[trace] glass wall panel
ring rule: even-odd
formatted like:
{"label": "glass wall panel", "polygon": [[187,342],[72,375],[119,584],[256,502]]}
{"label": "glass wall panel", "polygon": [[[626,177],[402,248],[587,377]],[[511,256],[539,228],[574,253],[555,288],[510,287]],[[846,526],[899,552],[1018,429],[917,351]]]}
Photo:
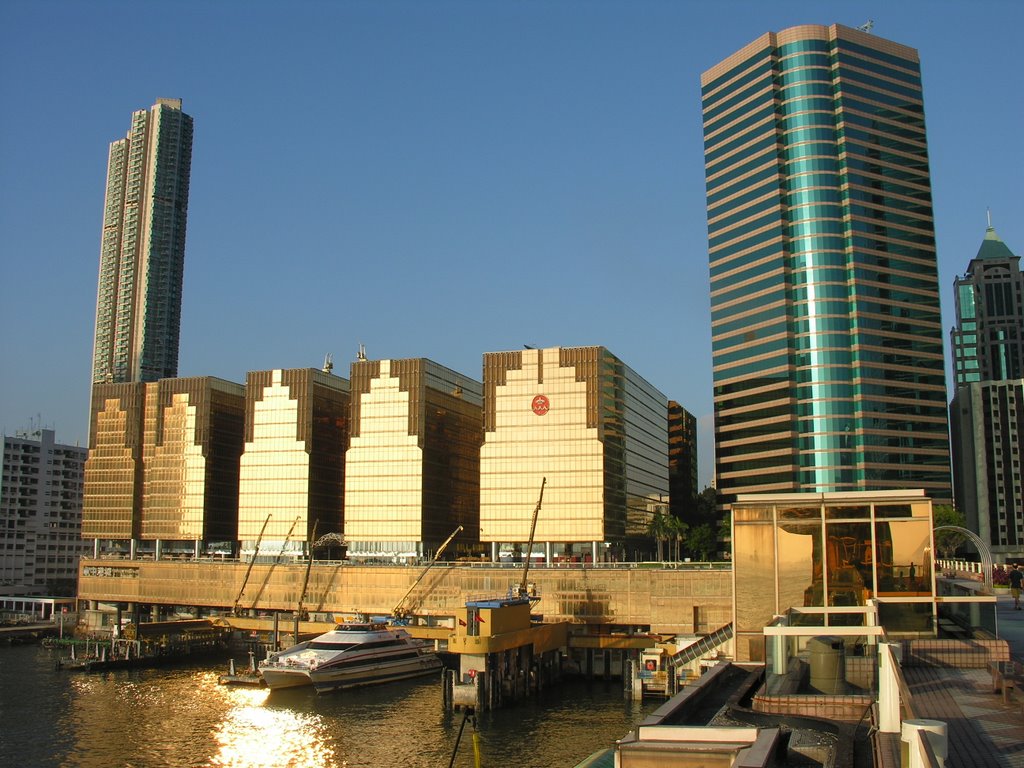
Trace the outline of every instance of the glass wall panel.
{"label": "glass wall panel", "polygon": [[874,593],[872,566],[873,562],[870,522],[860,523],[827,523],[826,528],[827,576],[827,604],[831,607],[864,606]]}
{"label": "glass wall panel", "polygon": [[892,603],[880,602],[878,609],[880,623],[885,627],[887,633],[929,633],[933,631],[933,603],[929,602],[913,603]]}
{"label": "glass wall panel", "polygon": [[522,542],[527,541],[542,479],[548,479],[534,537],[537,542],[603,542],[612,546],[645,537],[653,513],[668,505],[668,400],[603,347],[581,347],[489,353],[484,357],[484,443],[480,452],[480,540],[492,542]]}
{"label": "glass wall panel", "polygon": [[736,632],[761,632],[762,628],[770,623],[777,610],[775,596],[775,583],[776,573],[774,532],[772,524],[735,524],[733,536],[735,593],[736,615]]}
{"label": "glass wall panel", "polygon": [[926,596],[932,594],[932,532],[929,520],[914,519],[876,523],[876,555],[878,562],[879,596]]}
{"label": "glass wall panel", "polygon": [[778,543],[778,578],[779,590],[777,612],[782,613],[793,607],[823,605],[821,523],[796,523],[780,521],[777,529]]}

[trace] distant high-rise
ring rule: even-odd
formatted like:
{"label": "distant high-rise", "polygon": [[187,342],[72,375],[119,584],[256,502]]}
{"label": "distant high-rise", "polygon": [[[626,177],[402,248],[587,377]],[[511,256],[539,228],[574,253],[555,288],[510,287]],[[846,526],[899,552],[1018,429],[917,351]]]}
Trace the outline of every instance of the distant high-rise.
{"label": "distant high-rise", "polygon": [[87,449],[57,443],[52,429],[34,429],[3,437],[2,474],[0,481],[0,588],[11,594],[75,595],[79,557],[87,553],[81,537],[82,515],[83,469]]}
{"label": "distant high-rise", "polygon": [[1024,476],[1019,459],[1024,450],[1024,277],[1020,270],[1020,257],[1013,254],[989,225],[977,255],[970,261],[966,273],[955,280],[957,325],[951,332],[956,389],[950,408],[950,420],[956,504],[970,526],[998,555],[1024,555]]}
{"label": "distant high-rise", "polygon": [[181,99],[159,99],[151,109],[134,111],[128,135],[110,144],[99,271],[92,381],[98,383],[148,382],[177,376],[184,255],[193,131],[193,119],[181,110]]}
{"label": "distant high-rise", "polygon": [[711,291],[716,462],[718,489],[729,499],[742,492],[827,492],[921,488],[938,501],[951,499],[943,346],[928,157],[918,53],[913,49],[852,28],[807,25],[765,34],[702,75]]}
{"label": "distant high-rise", "polygon": [[697,426],[695,416],[675,401],[668,400],[668,446],[670,509],[672,514],[685,521],[694,509],[698,492]]}
{"label": "distant high-rise", "polygon": [[969,263],[966,273],[955,280],[957,326],[951,332],[956,386],[978,381],[1018,379],[1024,378],[1024,277],[1020,269],[1020,257],[1013,254],[990,224],[977,254]]}

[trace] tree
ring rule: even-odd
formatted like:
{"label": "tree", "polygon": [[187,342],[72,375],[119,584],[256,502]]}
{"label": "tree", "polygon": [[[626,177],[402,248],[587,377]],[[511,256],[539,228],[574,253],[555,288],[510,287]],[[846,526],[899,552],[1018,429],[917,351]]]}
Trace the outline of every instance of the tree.
{"label": "tree", "polygon": [[686,539],[687,532],[690,528],[687,524],[677,517],[669,515],[665,522],[665,537],[675,545],[675,555],[674,559],[678,562],[681,558],[681,548],[682,544]]}
{"label": "tree", "polygon": [[[955,555],[957,549],[968,540],[967,536],[955,531],[937,531],[935,535],[935,545],[945,559],[952,559]],[[966,527],[966,522],[964,514],[951,505],[934,505],[933,510],[933,519],[935,528],[950,526]]]}
{"label": "tree", "polygon": [[688,540],[689,549],[698,560],[705,561],[709,561],[717,546],[717,541],[714,528],[709,524],[705,523],[693,529],[690,533]]}
{"label": "tree", "polygon": [[663,557],[662,542],[668,538],[667,519],[661,512],[655,512],[649,523],[648,530],[648,534],[655,539],[657,546],[657,560],[662,561]]}
{"label": "tree", "polygon": [[693,519],[693,523],[697,525],[705,523],[712,524],[716,523],[718,519],[718,491],[712,486],[708,486],[697,495]]}

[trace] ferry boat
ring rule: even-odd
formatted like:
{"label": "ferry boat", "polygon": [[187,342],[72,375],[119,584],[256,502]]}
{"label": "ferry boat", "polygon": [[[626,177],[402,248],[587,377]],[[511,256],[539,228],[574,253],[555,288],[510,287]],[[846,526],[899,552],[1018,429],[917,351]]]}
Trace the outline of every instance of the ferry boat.
{"label": "ferry boat", "polygon": [[441,669],[443,663],[428,642],[412,638],[405,629],[381,623],[341,623],[329,632],[271,655],[259,665],[259,670],[269,689],[312,685],[318,693],[383,683],[431,674]]}

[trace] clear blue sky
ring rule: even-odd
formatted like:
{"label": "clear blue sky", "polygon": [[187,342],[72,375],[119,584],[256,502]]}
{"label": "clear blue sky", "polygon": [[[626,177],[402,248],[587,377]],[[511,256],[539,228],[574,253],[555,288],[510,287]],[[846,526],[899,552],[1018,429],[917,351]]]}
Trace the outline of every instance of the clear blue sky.
{"label": "clear blue sky", "polygon": [[40,419],[66,442],[86,441],[90,366],[107,147],[129,128],[130,113],[164,97],[180,97],[195,120],[179,375],[214,375],[241,383],[247,371],[279,367],[319,367],[329,351],[341,376],[362,342],[371,358],[424,356],[479,379],[482,352],[534,346],[602,344],[700,419],[702,485],[711,478],[712,387],[699,75],[764,32],[803,23],[859,25],[874,18],[874,33],[921,50],[945,325],[954,324],[952,283],[982,243],[987,206],[1011,251],[1024,254],[1022,29],[1024,2],[625,2],[570,0],[546,2],[59,2],[7,0],[0,8],[0,429],[9,434]]}

